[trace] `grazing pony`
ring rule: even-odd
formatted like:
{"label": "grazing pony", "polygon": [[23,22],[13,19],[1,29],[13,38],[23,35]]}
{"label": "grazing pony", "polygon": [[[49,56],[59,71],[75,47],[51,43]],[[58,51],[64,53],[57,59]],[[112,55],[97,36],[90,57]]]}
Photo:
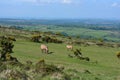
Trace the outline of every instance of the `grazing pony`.
{"label": "grazing pony", "polygon": [[48,46],[47,46],[43,44],[41,44],[41,48],[40,46],[42,53],[48,53],[49,49],[48,51]]}
{"label": "grazing pony", "polygon": [[71,45],[66,45],[67,50],[73,50],[73,46]]}

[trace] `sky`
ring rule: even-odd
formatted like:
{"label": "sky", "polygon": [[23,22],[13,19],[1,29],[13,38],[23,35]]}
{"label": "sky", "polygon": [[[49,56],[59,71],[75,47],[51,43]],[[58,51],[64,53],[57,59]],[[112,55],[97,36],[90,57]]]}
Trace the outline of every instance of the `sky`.
{"label": "sky", "polygon": [[0,0],[0,18],[27,18],[44,19],[77,19],[86,18],[90,18],[95,19],[93,18],[102,19],[120,19],[120,0]]}

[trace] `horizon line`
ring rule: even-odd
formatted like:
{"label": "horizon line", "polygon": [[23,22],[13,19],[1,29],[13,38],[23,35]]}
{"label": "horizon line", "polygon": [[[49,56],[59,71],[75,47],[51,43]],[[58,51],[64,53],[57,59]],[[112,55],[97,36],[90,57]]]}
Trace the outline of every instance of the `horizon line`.
{"label": "horizon line", "polygon": [[0,17],[0,19],[19,19],[23,20],[21,19],[28,20],[32,20],[30,19],[37,20],[87,20],[85,19],[89,20],[87,19],[94,20],[120,20],[120,19],[114,18],[39,18],[25,17]]}

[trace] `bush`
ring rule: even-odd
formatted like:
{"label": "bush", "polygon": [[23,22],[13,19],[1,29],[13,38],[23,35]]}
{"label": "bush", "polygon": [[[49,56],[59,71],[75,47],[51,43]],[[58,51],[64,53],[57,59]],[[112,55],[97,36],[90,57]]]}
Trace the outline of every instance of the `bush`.
{"label": "bush", "polygon": [[40,35],[34,35],[31,37],[31,41],[36,42],[40,42],[41,35],[40,37]]}
{"label": "bush", "polygon": [[10,60],[14,61],[12,60],[16,61],[18,60],[10,55],[12,52],[13,54],[13,50],[12,50],[14,46],[13,44],[14,43],[12,42],[17,40],[13,37],[7,37],[3,36],[0,41],[0,45],[1,49],[0,51],[1,57],[0,58],[2,61],[6,61]]}
{"label": "bush", "polygon": [[120,59],[120,52],[117,52],[116,56]]}
{"label": "bush", "polygon": [[91,58],[82,56],[81,49],[76,49],[74,52],[74,54],[78,59],[83,60],[90,61],[90,59]]}
{"label": "bush", "polygon": [[52,38],[48,36],[46,36],[42,38],[42,41],[49,43],[62,43],[62,41],[55,38]]}

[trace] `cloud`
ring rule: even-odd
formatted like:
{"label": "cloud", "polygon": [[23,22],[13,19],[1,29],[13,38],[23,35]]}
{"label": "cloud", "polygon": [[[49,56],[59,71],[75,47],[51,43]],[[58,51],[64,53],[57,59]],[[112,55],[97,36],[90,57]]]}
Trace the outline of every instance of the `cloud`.
{"label": "cloud", "polygon": [[[25,4],[23,3],[28,4],[81,4],[83,2],[88,2],[90,0],[0,0],[0,4],[1,2],[5,3],[7,3],[14,4],[12,3],[20,4],[22,3]],[[91,2],[97,2],[97,0],[91,0]]]}
{"label": "cloud", "polygon": [[[17,1],[21,2],[19,1],[24,2],[36,2],[37,0],[16,0]],[[15,0],[14,0],[14,1],[15,1]]]}
{"label": "cloud", "polygon": [[16,5],[27,4],[38,5],[42,5],[55,4],[62,4],[66,5],[71,4],[78,4],[83,0],[10,0],[12,1],[6,0],[1,0],[0,3],[3,4],[1,3],[7,4]]}
{"label": "cloud", "polygon": [[70,4],[74,1],[70,0],[63,0],[62,3],[66,4]]}
{"label": "cloud", "polygon": [[110,6],[115,7],[120,7],[120,4],[116,2],[115,2]]}
{"label": "cloud", "polygon": [[45,3],[43,4],[54,4],[52,3],[56,4],[54,3],[65,4],[70,4],[75,2],[77,0],[36,0],[37,3],[41,4]]}
{"label": "cloud", "polygon": [[[39,4],[46,3],[67,3],[67,4],[72,2],[72,0],[12,0],[10,1],[15,2],[28,3],[41,3]],[[7,1],[9,0],[4,0]]]}
{"label": "cloud", "polygon": [[13,4],[17,3],[15,4],[24,3],[36,3],[38,1],[36,0],[9,0],[11,1],[7,0],[1,0],[0,3],[4,3]]}

